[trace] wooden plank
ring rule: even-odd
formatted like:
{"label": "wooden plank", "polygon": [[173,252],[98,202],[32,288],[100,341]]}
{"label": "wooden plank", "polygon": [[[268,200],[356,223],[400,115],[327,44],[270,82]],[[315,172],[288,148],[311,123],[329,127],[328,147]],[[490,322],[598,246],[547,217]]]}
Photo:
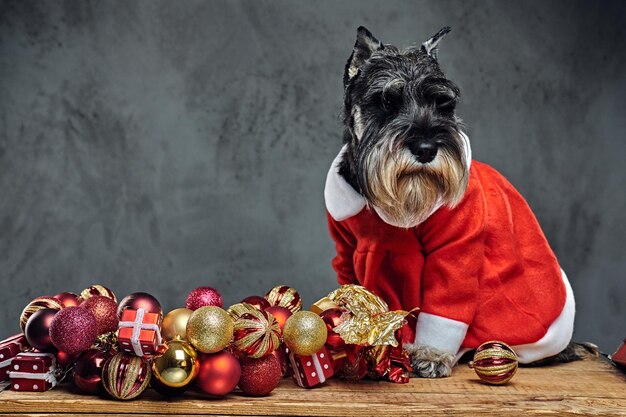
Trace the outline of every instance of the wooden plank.
{"label": "wooden plank", "polygon": [[195,391],[187,393],[181,398],[166,400],[150,389],[139,399],[129,402],[123,402],[77,394],[65,385],[45,393],[22,393],[7,391],[0,393],[0,415],[60,416],[67,415],[102,416],[121,415],[181,416],[206,415],[311,415],[412,416],[420,414],[429,415],[546,415],[626,415],[626,376],[600,360],[587,360],[569,364],[542,368],[521,368],[509,385],[498,387],[485,385],[479,382],[473,371],[463,364],[454,369],[453,377],[442,379],[411,379],[410,384],[394,384],[385,382],[365,381],[356,382],[333,379],[323,386],[308,390],[297,387],[288,379],[283,380],[280,385],[270,396],[261,398],[249,397],[237,392],[223,398],[212,398]]}

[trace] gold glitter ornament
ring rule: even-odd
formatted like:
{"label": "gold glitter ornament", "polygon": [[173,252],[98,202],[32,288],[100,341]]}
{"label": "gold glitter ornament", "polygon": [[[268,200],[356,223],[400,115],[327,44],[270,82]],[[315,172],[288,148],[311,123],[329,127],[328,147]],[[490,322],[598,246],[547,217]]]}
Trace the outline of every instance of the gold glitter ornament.
{"label": "gold glitter ornament", "polygon": [[288,348],[295,354],[309,356],[318,352],[325,344],[327,337],[327,330],[326,325],[320,316],[310,311],[298,311],[288,318],[283,330],[283,339]]}
{"label": "gold glitter ornament", "polygon": [[163,340],[167,341],[176,339],[185,340],[187,339],[186,330],[187,323],[192,313],[192,311],[186,308],[178,308],[171,311],[163,318],[161,326],[162,328],[161,333]]}
{"label": "gold glitter ornament", "polygon": [[192,345],[199,351],[205,353],[215,353],[227,347],[232,339],[234,328],[233,321],[229,313],[221,308],[214,306],[204,306],[194,311],[191,315],[187,323],[186,330],[187,338]]}
{"label": "gold glitter ornament", "polygon": [[152,374],[153,378],[152,385],[159,393],[169,396],[182,394],[191,385],[198,373],[200,365],[197,359],[197,353],[193,347],[188,342],[181,340],[171,340],[166,342],[167,350],[161,355],[155,357],[152,363]]}

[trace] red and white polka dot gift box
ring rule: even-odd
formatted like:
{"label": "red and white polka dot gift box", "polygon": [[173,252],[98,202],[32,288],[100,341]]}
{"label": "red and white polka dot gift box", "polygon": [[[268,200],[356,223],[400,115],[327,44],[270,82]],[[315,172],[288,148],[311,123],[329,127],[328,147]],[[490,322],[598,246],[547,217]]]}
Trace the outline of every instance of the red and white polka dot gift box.
{"label": "red and white polka dot gift box", "polygon": [[292,369],[292,378],[296,384],[302,387],[309,388],[323,383],[334,374],[332,364],[332,359],[325,347],[312,356],[302,356],[289,352],[289,358]]}
{"label": "red and white polka dot gift box", "polygon": [[23,334],[18,334],[0,342],[0,383],[9,380],[9,373],[11,370],[11,364],[14,357],[23,351],[29,348],[29,347]]}
{"label": "red and white polka dot gift box", "polygon": [[21,391],[42,392],[50,389],[57,385],[56,372],[57,370],[55,354],[38,352],[21,352],[12,360],[10,373],[11,383],[11,389],[15,391]]}

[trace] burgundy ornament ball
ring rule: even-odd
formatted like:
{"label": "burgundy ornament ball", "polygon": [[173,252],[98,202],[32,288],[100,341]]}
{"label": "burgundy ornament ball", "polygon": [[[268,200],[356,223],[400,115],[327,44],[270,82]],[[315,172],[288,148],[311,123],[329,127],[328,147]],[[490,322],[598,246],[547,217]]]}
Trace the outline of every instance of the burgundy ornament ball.
{"label": "burgundy ornament ball", "polygon": [[239,362],[228,350],[224,350],[211,354],[201,354],[198,359],[200,364],[200,368],[196,380],[196,384],[203,392],[213,395],[222,396],[231,392],[237,385],[240,379],[241,373],[241,367]]}
{"label": "burgundy ornament ball", "polygon": [[265,311],[271,314],[277,321],[281,330],[282,331],[288,318],[293,314],[290,310],[284,307],[278,306],[272,306],[265,308],[264,312]]}
{"label": "burgundy ornament ball", "polygon": [[46,296],[42,296],[36,298],[26,305],[22,312],[20,316],[20,328],[24,331],[28,320],[32,314],[39,310],[44,308],[58,310],[59,310],[65,307],[60,301],[52,297]]}
{"label": "burgundy ornament ball", "polygon": [[277,357],[273,355],[269,355],[258,359],[246,358],[240,358],[241,372],[241,377],[239,381],[239,388],[246,394],[254,396],[263,396],[267,395],[277,387],[282,377],[281,365]]}
{"label": "burgundy ornament ball", "polygon": [[214,306],[222,308],[223,306],[223,299],[220,293],[215,289],[211,287],[206,286],[202,286],[194,289],[189,293],[186,299],[186,308],[194,311],[204,306]]}
{"label": "burgundy ornament ball", "polygon": [[98,336],[107,333],[112,332],[117,330],[119,321],[117,315],[117,304],[110,298],[103,296],[93,296],[82,303],[81,307],[90,311],[96,319],[98,327]]}
{"label": "burgundy ornament ball", "polygon": [[148,312],[162,315],[162,309],[161,305],[157,299],[151,295],[147,293],[141,292],[135,292],[125,297],[120,301],[119,306],[117,312],[117,317],[120,318],[124,310],[128,308],[132,309],[137,310],[141,308]]}
{"label": "burgundy ornament ball", "polygon": [[68,307],[58,312],[54,317],[50,326],[50,338],[55,347],[69,354],[77,354],[90,348],[94,342],[98,335],[98,324],[96,319],[90,311],[81,307]]}
{"label": "burgundy ornament ball", "polygon": [[29,317],[24,332],[26,339],[30,346],[42,352],[53,352],[56,350],[51,340],[49,330],[54,317],[60,310],[44,308],[38,310]]}
{"label": "burgundy ornament ball", "polygon": [[333,331],[333,327],[334,328],[340,325],[343,321],[342,316],[344,313],[344,311],[338,308],[331,308],[320,313],[320,316],[326,325],[328,334],[326,344],[330,349],[339,350],[343,349],[346,344],[339,334]]}
{"label": "burgundy ornament ball", "polygon": [[81,353],[76,359],[72,374],[72,379],[75,385],[80,391],[92,394],[103,393],[104,391],[102,383],[102,369],[105,362],[114,355],[110,352],[96,349],[90,349]]}
{"label": "burgundy ornament ball", "polygon": [[61,302],[65,308],[66,307],[72,307],[79,306],[82,300],[77,294],[70,292],[63,292],[58,294],[53,297],[54,298]]}
{"label": "burgundy ornament ball", "polygon": [[253,306],[257,309],[260,310],[264,310],[270,307],[270,303],[263,297],[255,295],[253,295],[245,298],[240,302],[249,304]]}
{"label": "burgundy ornament ball", "polygon": [[75,357],[75,355],[71,355],[65,352],[61,351],[57,351],[56,354],[57,364],[59,368],[64,369],[74,361]]}

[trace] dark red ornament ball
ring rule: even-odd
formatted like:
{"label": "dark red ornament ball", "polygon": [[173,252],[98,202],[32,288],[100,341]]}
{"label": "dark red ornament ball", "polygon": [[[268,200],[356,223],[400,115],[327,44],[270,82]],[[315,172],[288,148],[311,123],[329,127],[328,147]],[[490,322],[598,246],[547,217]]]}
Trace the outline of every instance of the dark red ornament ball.
{"label": "dark red ornament ball", "polygon": [[228,350],[224,350],[211,354],[200,354],[198,360],[200,364],[199,371],[196,381],[196,385],[204,392],[212,395],[223,396],[233,391],[240,379],[241,373],[241,367],[239,362]]}
{"label": "dark red ornament ball", "polygon": [[148,312],[162,315],[162,309],[161,305],[157,299],[151,295],[147,293],[141,292],[135,292],[125,297],[120,301],[119,306],[117,312],[118,320],[121,316],[123,311],[128,308],[132,309],[137,310],[141,308]]}
{"label": "dark red ornament ball", "polygon": [[194,311],[204,306],[214,306],[218,307],[223,308],[223,299],[220,293],[215,289],[211,287],[206,286],[202,286],[194,289],[189,293],[186,299],[186,308]]}
{"label": "dark red ornament ball", "polygon": [[271,354],[273,355],[278,359],[281,369],[281,373],[282,377],[287,375],[289,370],[288,361],[288,356],[287,349],[286,345],[282,344]]}
{"label": "dark red ornament ball", "polygon": [[272,306],[265,308],[264,312],[265,311],[271,314],[277,321],[281,330],[282,331],[288,318],[293,314],[290,310],[284,307],[278,306]]}
{"label": "dark red ornament ball", "polygon": [[49,330],[54,317],[60,310],[45,308],[38,310],[29,317],[24,332],[26,339],[30,346],[42,352],[53,352],[56,350],[51,340]]}
{"label": "dark red ornament ball", "polygon": [[113,356],[113,353],[97,349],[90,349],[81,353],[76,359],[72,374],[72,380],[77,388],[81,391],[92,394],[104,393],[104,389],[101,381],[102,375],[102,369],[105,361]]}
{"label": "dark red ornament ball", "polygon": [[117,330],[119,321],[117,315],[117,303],[110,298],[103,296],[93,296],[82,303],[80,306],[90,311],[96,319],[98,326],[98,336],[107,333],[112,332]]}
{"label": "dark red ornament ball", "polygon": [[75,355],[71,355],[65,352],[61,351],[57,351],[56,354],[57,364],[59,368],[63,369],[65,368],[73,362],[75,358]]}
{"label": "dark red ornament ball", "polygon": [[344,348],[346,344],[339,334],[338,334],[332,330],[343,322],[342,317],[344,311],[338,308],[333,308],[323,311],[320,316],[326,325],[327,329],[327,337],[326,346],[331,349],[340,350]]}
{"label": "dark red ornament ball", "polygon": [[82,307],[68,307],[58,312],[54,317],[50,325],[50,338],[55,347],[69,354],[77,354],[90,348],[98,335],[98,324],[96,319],[90,311]]}
{"label": "dark red ornament ball", "polygon": [[253,306],[257,309],[260,310],[264,310],[270,307],[270,303],[263,297],[255,295],[253,295],[245,298],[240,302],[249,304]]}
{"label": "dark red ornament ball", "polygon": [[82,300],[80,298],[77,294],[70,292],[63,292],[58,294],[53,297],[54,298],[61,302],[61,303],[65,307],[72,307],[79,306]]}
{"label": "dark red ornament ball", "polygon": [[282,377],[281,365],[277,357],[273,355],[269,355],[258,359],[246,358],[241,358],[240,362],[241,366],[241,377],[239,381],[239,388],[246,394],[253,396],[265,396],[272,392],[278,385]]}

